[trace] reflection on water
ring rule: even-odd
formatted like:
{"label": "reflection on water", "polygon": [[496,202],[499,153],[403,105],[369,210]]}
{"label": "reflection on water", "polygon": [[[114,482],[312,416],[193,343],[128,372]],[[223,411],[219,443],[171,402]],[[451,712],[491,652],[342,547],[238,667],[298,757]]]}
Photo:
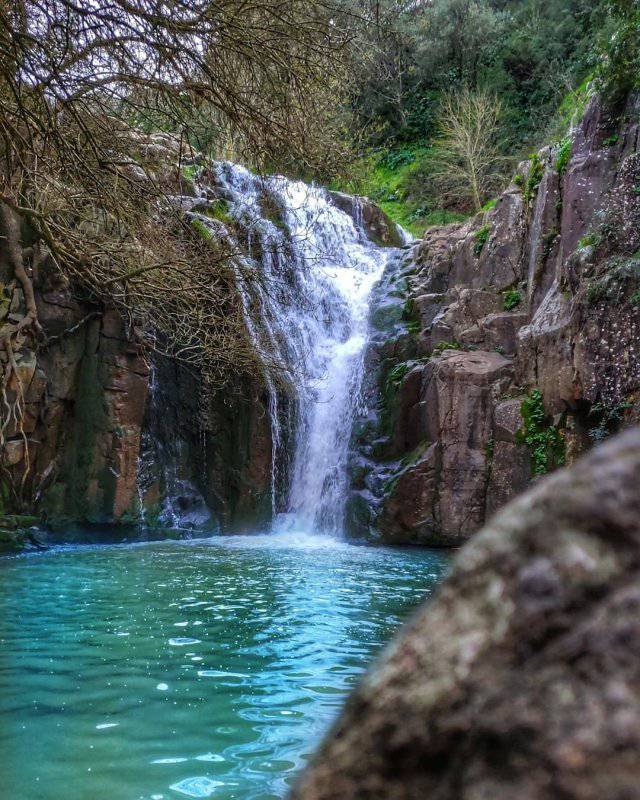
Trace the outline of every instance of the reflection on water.
{"label": "reflection on water", "polygon": [[347,691],[406,614],[429,594],[446,569],[447,556],[438,552],[359,547],[324,538],[290,535],[218,538],[200,542],[76,548],[0,561],[0,796],[9,800],[164,800],[194,797],[252,800],[282,797],[335,715]]}

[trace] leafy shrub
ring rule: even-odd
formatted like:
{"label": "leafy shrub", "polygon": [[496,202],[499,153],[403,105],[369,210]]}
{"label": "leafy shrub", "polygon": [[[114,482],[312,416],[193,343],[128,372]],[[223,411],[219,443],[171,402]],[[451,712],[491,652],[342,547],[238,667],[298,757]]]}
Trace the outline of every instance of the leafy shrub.
{"label": "leafy shrub", "polygon": [[587,300],[589,305],[595,305],[606,297],[606,287],[602,281],[590,281],[587,287]]}
{"label": "leafy shrub", "polygon": [[514,309],[521,303],[522,297],[520,291],[511,289],[503,292],[503,308],[506,312]]}
{"label": "leafy shrub", "polygon": [[631,89],[637,88],[640,83],[638,76],[640,72],[640,8],[635,0],[611,0],[607,4],[607,23],[603,28],[600,35],[600,44],[601,56],[596,76],[596,83],[601,93],[611,106],[615,106],[623,100]]}
{"label": "leafy shrub", "polygon": [[565,462],[565,442],[564,437],[559,429],[551,423],[545,412],[542,395],[539,389],[534,389],[523,401],[521,405],[521,412],[524,424],[517,434],[517,441],[530,449],[532,474],[536,476],[544,475],[554,468],[562,466]]}

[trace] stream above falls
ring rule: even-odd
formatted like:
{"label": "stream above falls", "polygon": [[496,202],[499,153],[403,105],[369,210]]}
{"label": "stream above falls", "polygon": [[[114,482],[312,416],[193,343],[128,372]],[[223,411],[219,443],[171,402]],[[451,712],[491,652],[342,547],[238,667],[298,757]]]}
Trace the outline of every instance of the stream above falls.
{"label": "stream above falls", "polygon": [[284,796],[297,770],[305,763],[356,680],[407,614],[431,593],[446,569],[449,557],[442,552],[357,546],[326,537],[286,534],[220,537],[198,541],[55,549],[43,554],[0,559],[0,769],[3,798],[38,800],[105,798],[112,800],[174,800],[187,797],[213,797],[222,800],[267,800]]}

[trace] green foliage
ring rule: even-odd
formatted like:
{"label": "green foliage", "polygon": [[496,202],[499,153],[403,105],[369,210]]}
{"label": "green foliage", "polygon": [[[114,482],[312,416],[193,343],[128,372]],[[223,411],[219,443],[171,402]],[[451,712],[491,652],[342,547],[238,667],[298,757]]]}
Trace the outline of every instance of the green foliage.
{"label": "green foliage", "polygon": [[388,373],[386,379],[387,385],[393,385],[396,389],[410,369],[410,364],[406,363],[401,363],[392,368]]}
{"label": "green foliage", "polygon": [[197,167],[194,165],[183,165],[181,170],[182,176],[184,180],[190,183],[194,183],[197,173]]}
{"label": "green foliage", "polygon": [[564,174],[570,159],[572,147],[572,139],[570,136],[566,136],[560,143],[557,152],[555,166],[560,178]]}
{"label": "green foliage", "polygon": [[413,145],[396,148],[380,148],[370,151],[352,164],[348,175],[336,178],[329,184],[329,188],[368,197],[379,206],[391,219],[416,236],[421,236],[427,227],[465,220],[466,215],[438,206],[430,187],[432,148]]}
{"label": "green foliage", "polygon": [[206,241],[209,241],[213,239],[213,234],[211,230],[201,220],[197,218],[193,218],[190,223],[192,228],[197,234],[199,236]]}
{"label": "green foliage", "polygon": [[520,305],[522,299],[520,291],[512,289],[510,289],[503,292],[503,309],[506,311],[510,311]]}
{"label": "green foliage", "polygon": [[228,224],[232,222],[229,212],[229,203],[223,199],[218,199],[211,202],[204,212],[206,216],[212,219],[215,219],[226,224]]}
{"label": "green foliage", "polygon": [[[604,49],[612,50],[606,37],[623,26],[612,24],[612,18],[621,16],[614,6],[633,6],[633,0],[499,0],[433,0],[429,2],[399,4],[394,0],[376,2],[376,25],[370,28],[369,48],[376,56],[360,60],[354,74],[354,105],[357,130],[367,129],[370,143],[387,147],[392,141],[401,149],[409,143],[430,141],[437,127],[439,103],[443,93],[465,86],[473,90],[482,88],[497,94],[505,106],[500,136],[509,140],[513,153],[544,139],[550,123],[555,117],[562,138],[583,99],[582,81],[593,74]],[[566,96],[566,86],[580,87]],[[561,102],[561,113],[555,115]]]}
{"label": "green foliage", "polygon": [[532,153],[529,159],[529,169],[526,178],[523,183],[522,193],[524,201],[528,205],[532,202],[544,174],[544,165],[537,153]]}
{"label": "green foliage", "polygon": [[489,467],[493,464],[494,451],[494,441],[493,436],[490,436],[487,442],[485,450],[486,460]]}
{"label": "green foliage", "polygon": [[591,232],[579,238],[577,245],[577,249],[584,249],[588,247],[596,247],[600,244],[601,240],[601,236],[595,232]]}
{"label": "green foliage", "polygon": [[633,407],[632,403],[625,401],[609,406],[601,402],[594,404],[590,410],[589,416],[597,420],[597,425],[589,429],[589,435],[592,440],[596,441],[600,441],[619,429],[620,424],[623,420],[625,410]]}
{"label": "green foliage", "polygon": [[575,126],[584,113],[588,103],[594,92],[593,72],[590,72],[575,89],[571,90],[564,95],[553,117],[550,127],[550,137],[563,140]]}
{"label": "green foliage", "polygon": [[523,401],[521,405],[521,413],[524,425],[517,433],[517,441],[529,448],[531,456],[532,475],[537,476],[544,475],[553,469],[562,466],[565,462],[565,441],[562,432],[552,424],[545,412],[542,395],[539,389],[534,389]]}
{"label": "green foliage", "polygon": [[599,269],[600,277],[589,282],[587,289],[587,301],[591,306],[603,301],[614,304],[619,304],[627,301],[632,305],[637,305],[640,301],[640,256],[636,253],[633,257],[615,256],[600,264]]}
{"label": "green foliage", "polygon": [[447,350],[461,350],[461,345],[457,341],[449,342],[444,342],[444,341],[437,344],[433,349],[431,355],[432,358],[437,357]]}
{"label": "green foliage", "polygon": [[609,0],[603,4],[605,13],[599,36],[599,46],[601,57],[596,74],[596,83],[599,90],[612,107],[618,105],[626,96],[629,91],[640,86],[640,6],[636,0]]}
{"label": "green foliage", "polygon": [[498,198],[494,198],[489,200],[482,206],[481,211],[486,213],[487,212],[491,211],[496,206]]}
{"label": "green foliage", "polygon": [[485,224],[474,233],[474,254],[479,257],[490,235],[491,229],[491,224]]}
{"label": "green foliage", "polygon": [[589,305],[594,305],[606,298],[606,285],[601,281],[590,281],[587,287],[587,301]]}

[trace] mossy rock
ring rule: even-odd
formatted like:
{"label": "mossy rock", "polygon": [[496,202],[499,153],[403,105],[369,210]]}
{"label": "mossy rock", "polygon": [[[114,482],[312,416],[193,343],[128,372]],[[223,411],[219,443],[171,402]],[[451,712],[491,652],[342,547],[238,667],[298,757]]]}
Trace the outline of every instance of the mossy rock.
{"label": "mossy rock", "polygon": [[371,313],[371,326],[376,330],[385,332],[390,331],[403,322],[403,307],[397,303],[391,303],[379,306]]}

